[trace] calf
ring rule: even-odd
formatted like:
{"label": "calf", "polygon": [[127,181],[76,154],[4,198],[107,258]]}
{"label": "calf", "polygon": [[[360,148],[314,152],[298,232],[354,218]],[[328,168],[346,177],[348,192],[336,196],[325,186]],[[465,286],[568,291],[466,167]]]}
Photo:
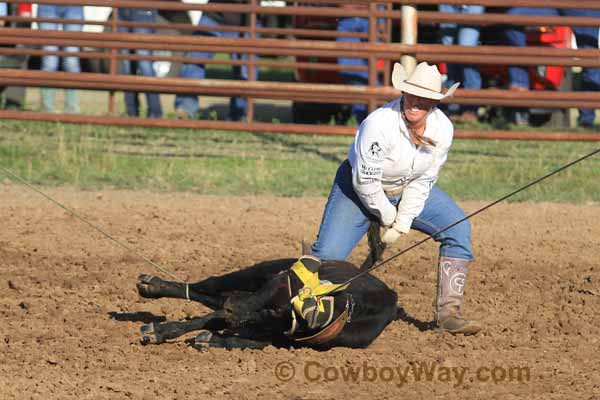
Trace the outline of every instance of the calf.
{"label": "calf", "polygon": [[[142,343],[161,343],[195,330],[205,330],[193,340],[196,348],[216,347],[229,348],[262,348],[270,344],[280,347],[310,347],[321,351],[336,347],[364,348],[368,346],[396,316],[397,294],[374,275],[366,274],[354,280],[345,288],[329,284],[339,284],[358,274],[359,270],[348,262],[331,260],[321,261],[306,256],[299,259],[283,259],[263,262],[235,272],[189,284],[167,281],[151,275],[140,275],[137,285],[140,296],[147,298],[181,298],[199,302],[214,310],[207,315],[180,322],[153,323],[142,326]],[[299,293],[307,293],[307,287],[300,274],[295,272],[299,262],[310,266],[309,273],[317,271],[320,287],[337,288],[333,293],[326,293],[324,297],[306,297],[306,301],[297,303]]]}

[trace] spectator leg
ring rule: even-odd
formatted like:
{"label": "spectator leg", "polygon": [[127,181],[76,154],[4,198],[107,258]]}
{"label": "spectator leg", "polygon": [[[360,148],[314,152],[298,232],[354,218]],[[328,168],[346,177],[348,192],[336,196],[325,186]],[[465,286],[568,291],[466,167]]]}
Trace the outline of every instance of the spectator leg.
{"label": "spectator leg", "polygon": [[[229,101],[230,119],[233,121],[239,121],[244,120],[246,116],[247,106],[247,99],[243,97],[239,96],[232,96]],[[233,75],[233,79],[238,80],[248,80],[248,70],[247,66],[234,65],[232,69]],[[247,54],[231,54],[231,58],[234,60],[247,60],[248,58]]]}
{"label": "spectator leg", "polygon": [[[508,71],[509,73],[509,79],[511,87],[517,86],[521,88],[529,89],[530,85],[528,69],[526,67],[516,66],[511,66]],[[507,45],[511,46],[524,47],[527,45],[527,39],[523,27],[517,26],[506,28],[505,34]],[[511,15],[542,16],[558,16],[559,14],[556,9],[548,8],[538,8],[516,7],[508,10],[507,14]]]}
{"label": "spectator leg", "polygon": [[[159,94],[154,92],[146,92],[146,97],[148,109],[147,112],[147,116],[150,118],[161,118],[163,113]],[[156,76],[153,66],[153,62],[148,60],[139,60],[138,63],[138,69],[142,76]],[[138,55],[147,56],[151,55],[150,50],[139,49],[135,51]]]}
{"label": "spectator leg", "polygon": [[[80,112],[78,89],[67,89],[65,93],[65,112],[72,114],[79,114]],[[63,68],[66,72],[73,73],[81,73],[80,61],[78,56],[68,56],[63,58]],[[83,19],[83,8],[80,6],[69,6],[67,9],[64,17],[68,19]],[[75,32],[80,32],[82,29],[82,25],[78,24],[64,24],[64,31]],[[67,46],[65,49],[66,52],[73,53],[79,52],[79,47],[73,46]]]}
{"label": "spectator leg", "polygon": [[[360,32],[364,33],[368,32],[368,19],[357,17],[339,18],[337,29],[340,32]],[[344,83],[351,85],[368,85],[368,71],[361,71],[341,70],[340,74]],[[352,104],[351,110],[357,121],[359,123],[366,117],[368,109],[366,104]],[[368,59],[362,59],[339,57],[338,64],[345,66],[368,66]],[[338,37],[337,42],[358,42],[362,40],[351,37]]]}
{"label": "spectator leg", "polygon": [[[530,84],[528,68],[520,66],[511,66],[508,68],[509,82],[509,89],[514,90],[529,90]],[[505,34],[507,45],[511,46],[524,47],[527,45],[527,39],[523,27],[512,26],[506,29]],[[508,10],[506,14],[513,15],[522,15],[533,16],[537,15],[546,16],[558,16],[558,10],[550,8],[538,8],[516,7]],[[529,121],[529,114],[528,109],[516,108],[511,113],[511,120],[518,125],[526,125]]]}
{"label": "spectator leg", "polygon": [[[581,49],[589,48],[598,49],[598,41],[599,29],[596,27],[573,27],[573,31],[575,35],[577,43],[577,47]],[[582,90],[587,91],[600,91],[600,68],[584,68],[582,74]],[[579,119],[578,124],[585,127],[592,127],[594,123],[596,110],[592,109],[580,109]],[[579,17],[600,17],[600,10],[568,9],[564,11],[565,15]]]}
{"label": "spectator leg", "polygon": [[[44,112],[53,113],[55,112],[54,100],[55,94],[55,88],[41,88],[41,96],[42,108]],[[44,55],[41,60],[41,70],[47,72],[54,72],[58,70],[59,62],[58,56],[54,55]],[[58,28],[58,24],[54,23],[44,22],[39,24],[40,29],[45,30],[55,30]],[[44,46],[43,51],[58,51],[58,46]],[[42,11],[49,8],[40,6],[40,13],[42,17],[49,17]],[[54,17],[58,17],[55,14]]]}
{"label": "spectator leg", "polygon": [[[55,97],[55,88],[41,88],[41,94],[42,108],[44,112],[50,113],[54,113],[55,111],[54,101]],[[46,55],[42,57],[41,63],[41,67],[42,71],[49,72],[54,72],[58,70],[58,66],[59,60],[57,56],[53,55]],[[43,46],[44,51],[58,51],[58,46]]]}
{"label": "spectator leg", "polygon": [[[464,89],[473,90],[477,90],[481,89],[482,83],[479,69],[476,65],[468,64],[461,64],[460,67],[462,73],[462,77],[461,77]],[[479,46],[480,29],[479,26],[461,26],[458,31],[458,44],[461,46]],[[480,6],[464,6],[464,12],[468,14],[482,14],[484,11],[484,7]],[[475,114],[477,113],[477,106],[461,106],[462,111]]]}
{"label": "spectator leg", "polygon": [[[454,38],[457,38],[458,26],[454,23],[441,23],[440,26],[441,44],[445,46],[451,46],[457,44]],[[443,85],[447,88],[450,87],[456,82],[460,80],[457,65],[452,63],[446,63],[446,71],[447,78]],[[441,13],[457,13],[459,8],[457,5],[445,4],[441,4],[438,8]],[[458,105],[452,103],[447,109],[451,111],[451,106],[456,106],[454,111],[458,112]]]}
{"label": "spectator leg", "polygon": [[[154,92],[146,92],[147,110],[147,117],[152,118],[161,118],[163,113],[159,94]],[[152,23],[156,22],[157,14],[157,10],[147,10],[137,9],[131,11],[133,21],[140,22]],[[141,60],[137,62],[137,71],[143,76],[157,76],[153,67],[154,63],[150,60]],[[133,33],[140,34],[155,34],[155,29],[144,27],[133,28]],[[136,54],[142,56],[151,56],[151,51],[146,49],[136,49]]]}
{"label": "spectator leg", "polygon": [[[80,114],[79,98],[78,89],[66,89],[65,94],[65,112],[72,114]],[[79,73],[81,72],[79,60],[78,56],[68,56],[63,58],[63,69],[70,73]],[[73,47],[69,46],[65,48],[65,51],[70,52],[78,52],[80,47]]]}
{"label": "spectator leg", "polygon": [[[124,91],[123,95],[127,116],[134,117],[139,117],[139,104],[138,93],[133,91]],[[124,75],[132,75],[137,68],[135,61],[124,59],[120,61],[121,67],[121,73]],[[123,21],[131,21],[129,9],[119,9],[119,18]],[[129,33],[131,28],[124,27],[118,27],[118,33]],[[133,52],[129,49],[122,49],[118,52],[123,55],[128,55]]]}
{"label": "spectator leg", "polygon": [[[197,95],[179,94],[175,98],[175,109],[184,111],[189,118],[195,118],[196,114],[199,110],[199,103]],[[205,64],[184,64],[181,68],[179,76],[183,78],[197,79],[200,80],[205,78]],[[198,58],[214,58],[214,53],[196,52],[192,52],[190,53],[186,53],[185,57]]]}
{"label": "spectator leg", "polygon": [[[124,99],[126,110],[127,115],[131,117],[135,117],[139,116],[139,106],[138,93],[133,91],[124,91]],[[135,71],[137,67],[135,62],[130,60],[122,60],[121,65],[122,70],[121,72],[125,75],[131,75]],[[119,53],[126,55],[132,52],[128,49],[123,49]]]}
{"label": "spectator leg", "polygon": [[[230,119],[234,121],[240,121],[246,119],[247,109],[247,99],[239,96],[234,96],[230,98]],[[238,80],[248,80],[248,65],[235,65],[232,70],[233,74],[233,79]],[[247,61],[249,58],[248,54],[231,54],[232,59],[237,60]],[[238,33],[232,32],[223,32],[222,37],[238,37]],[[254,70],[255,79],[258,80],[259,76],[259,70],[256,66]],[[246,33],[243,37],[247,38],[249,37]],[[260,27],[259,23],[256,27]]]}
{"label": "spectator leg", "polygon": [[[184,113],[189,118],[194,118],[199,110],[199,103],[197,95],[177,95],[175,99],[175,110],[177,114]],[[198,79],[200,80],[205,78],[205,65],[200,63],[191,63],[182,65],[179,76],[183,78]],[[203,58],[210,59],[214,58],[214,53],[204,52],[189,52],[184,56],[192,58]],[[200,20],[198,25],[218,26],[218,24],[213,20],[203,15]],[[196,31],[193,36],[219,36],[219,32],[214,32]]]}

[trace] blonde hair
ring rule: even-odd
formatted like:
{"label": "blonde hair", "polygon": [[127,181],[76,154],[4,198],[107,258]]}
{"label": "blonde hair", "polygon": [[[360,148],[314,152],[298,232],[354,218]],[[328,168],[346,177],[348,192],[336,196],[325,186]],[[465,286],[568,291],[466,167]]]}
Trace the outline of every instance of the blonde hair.
{"label": "blonde hair", "polygon": [[435,147],[437,143],[432,139],[421,135],[418,135],[414,133],[409,129],[408,130],[412,141],[417,143],[417,145],[430,146]]}

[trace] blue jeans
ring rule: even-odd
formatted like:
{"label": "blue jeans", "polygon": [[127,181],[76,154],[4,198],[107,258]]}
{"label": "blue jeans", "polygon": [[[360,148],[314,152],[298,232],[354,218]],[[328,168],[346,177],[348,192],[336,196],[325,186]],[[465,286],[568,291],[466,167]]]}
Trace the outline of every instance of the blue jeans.
{"label": "blue jeans", "polygon": [[[365,33],[369,31],[369,23],[368,18],[358,17],[338,18],[337,32]],[[340,74],[345,84],[352,85],[368,85],[368,71],[353,71],[341,70]],[[368,66],[368,59],[360,58],[351,58],[339,57],[338,64],[345,66]],[[354,115],[359,124],[367,115],[368,109],[366,104],[352,104],[351,109],[352,115]],[[361,39],[353,37],[342,37],[337,37],[336,41],[341,42],[349,42],[351,43],[366,42],[366,39]]]}
{"label": "blue jeans", "polygon": [[[156,22],[157,11],[148,9],[139,9],[119,8],[119,19],[123,21],[152,23]],[[139,73],[143,76],[156,76],[153,66],[153,62],[149,60],[140,60],[136,61],[122,60],[122,72],[127,75]],[[150,118],[158,118],[162,117],[162,107],[160,101],[159,93],[146,92],[146,97],[148,109],[146,114]],[[138,92],[125,91],[124,98],[128,116],[139,116],[139,111],[140,105]],[[152,34],[156,31],[151,28],[137,27],[133,28],[123,27],[119,27],[119,32],[141,34]],[[150,56],[152,51],[144,49],[136,49],[135,54],[142,56]],[[131,54],[130,50],[121,50],[121,54]]]}
{"label": "blue jeans", "polygon": [[[83,6],[58,6],[54,5],[40,4],[38,7],[38,17],[43,18],[83,19]],[[41,70],[46,71],[57,71],[59,66],[59,57],[54,55],[42,56]],[[63,57],[63,68],[66,72],[77,73],[81,73],[80,65],[78,57]],[[61,24],[53,22],[43,22],[39,24],[40,29],[49,30],[58,30]],[[78,24],[64,24],[61,30],[68,31],[82,31],[82,25]],[[72,46],[68,46],[63,49],[67,52],[78,52],[80,47]],[[43,46],[44,51],[59,51],[58,46]]]}
{"label": "blue jeans", "polygon": [[[324,212],[317,240],[312,246],[312,251],[315,256],[324,259],[336,259],[343,260],[347,258],[367,231],[371,222],[376,219],[363,205],[354,190],[352,183],[352,172],[350,164],[346,159],[339,167]],[[423,211],[413,220],[412,228],[429,235],[463,218],[465,214],[449,196],[438,187],[434,186],[425,204]],[[471,233],[470,222],[467,220],[435,236],[434,240],[440,243],[440,255],[448,257],[470,260],[474,259],[471,244]],[[395,206],[400,200],[400,196],[387,197]]]}
{"label": "blue jeans", "polygon": [[[188,114],[190,118],[194,118],[199,109],[198,97],[193,95],[177,95],[175,99],[175,109],[182,109]],[[242,120],[246,117],[247,99],[238,96],[230,97],[230,119],[236,121]],[[181,69],[179,76],[184,78],[205,79],[205,64],[184,64]],[[241,35],[237,32],[207,31],[196,31],[193,35],[228,38],[236,38]],[[233,78],[236,80],[248,80],[248,67],[237,65],[233,67]],[[212,59],[215,53],[207,52],[188,52],[185,57],[204,58]],[[219,24],[211,18],[202,15],[198,26],[211,26],[218,27]],[[232,60],[248,60],[248,54],[231,54]],[[258,80],[258,67],[255,70],[255,76]]]}
{"label": "blue jeans", "polygon": [[[475,25],[471,26],[461,25],[460,28],[457,24],[449,23],[440,23],[441,37],[442,45],[449,46],[456,44],[462,46],[475,46],[479,45],[480,30],[479,26]],[[477,66],[465,64],[447,64],[447,70],[448,78],[445,83],[446,88],[452,86],[455,82],[460,81],[464,89],[475,90],[481,89],[482,84],[481,75]],[[455,5],[443,4],[439,6],[439,12],[448,13],[481,14],[485,13],[485,7],[476,5]],[[448,110],[453,113],[458,113],[461,108],[465,111],[475,111],[476,106],[461,106],[453,103],[448,106]]]}
{"label": "blue jeans", "polygon": [[[83,19],[83,6],[65,6],[41,4],[38,7],[38,17],[42,18]],[[76,114],[80,111],[79,106],[78,93],[76,89],[67,89],[65,92],[65,112]],[[60,24],[53,22],[43,22],[38,25],[43,30],[58,30],[62,25],[62,30],[67,31],[74,31],[78,32],[82,30],[82,25],[78,24]],[[59,57],[55,55],[44,55],[41,60],[41,70],[49,72],[53,72],[59,70]],[[62,67],[64,71],[71,73],[81,73],[79,58],[76,56],[68,56],[62,58]],[[45,112],[54,112],[54,89],[48,88],[42,88],[41,91],[43,108]],[[80,47],[74,46],[66,46],[63,51],[70,52],[78,52]],[[46,51],[58,51],[60,47],[53,45],[42,47]]]}
{"label": "blue jeans", "polygon": [[[511,15],[559,16],[559,15],[583,17],[600,17],[600,10],[568,9],[514,7],[506,12]],[[598,39],[599,31],[598,27],[572,27],[574,33],[576,38],[578,48],[598,48]],[[600,91],[600,68],[584,68],[582,74],[583,86],[583,90],[590,91]],[[530,85],[528,69],[525,67],[513,66],[509,68],[509,79],[511,85],[517,86],[529,89]],[[508,27],[505,32],[508,45],[522,47],[526,46],[526,35],[521,27]],[[580,109],[579,123],[583,125],[589,126],[593,125],[595,117],[595,110],[591,109]]]}

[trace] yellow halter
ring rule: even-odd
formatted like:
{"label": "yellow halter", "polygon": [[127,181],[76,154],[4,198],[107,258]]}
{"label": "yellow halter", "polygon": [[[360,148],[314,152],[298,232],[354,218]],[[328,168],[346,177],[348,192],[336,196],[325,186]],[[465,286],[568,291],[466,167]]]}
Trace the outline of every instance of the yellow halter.
{"label": "yellow halter", "polygon": [[[328,281],[319,280],[318,267],[314,268],[316,271],[312,271],[302,262],[309,256],[303,256],[291,267],[290,273],[295,275],[304,285],[291,300],[294,309],[297,315],[303,318],[308,324],[309,328],[316,328],[324,326],[331,321],[333,314],[333,296],[325,296],[348,288],[349,284],[334,284]],[[311,260],[320,261],[314,257],[310,257]],[[326,302],[330,305],[328,307],[324,306]]]}

